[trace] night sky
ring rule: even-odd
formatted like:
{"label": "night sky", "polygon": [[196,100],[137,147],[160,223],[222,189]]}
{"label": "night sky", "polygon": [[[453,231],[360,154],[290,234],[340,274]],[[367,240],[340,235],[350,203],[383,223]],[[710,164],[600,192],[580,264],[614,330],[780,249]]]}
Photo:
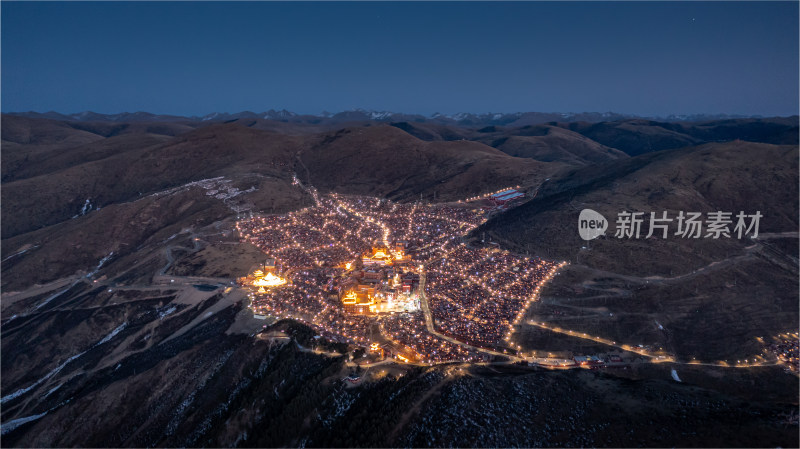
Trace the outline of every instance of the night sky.
{"label": "night sky", "polygon": [[201,115],[212,112],[260,111],[283,108],[300,113],[335,112],[358,108],[414,113],[495,112],[539,111],[544,112],[608,111],[644,115],[704,113],[791,115],[798,112],[798,2],[671,3],[641,2],[555,3],[210,3],[116,3],[2,2],[2,7],[2,111],[76,112],[88,110],[104,113],[143,111],[168,114]]}

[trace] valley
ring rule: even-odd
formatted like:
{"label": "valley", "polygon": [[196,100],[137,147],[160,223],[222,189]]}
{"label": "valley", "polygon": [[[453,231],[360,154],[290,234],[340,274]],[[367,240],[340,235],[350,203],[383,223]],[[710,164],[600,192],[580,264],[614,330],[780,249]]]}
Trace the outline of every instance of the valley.
{"label": "valley", "polygon": [[[735,140],[706,143],[702,140],[728,132],[729,123],[675,126],[650,152],[632,151],[624,134],[640,132],[623,123],[504,125],[476,128],[440,123],[391,124],[378,121],[312,125],[264,120],[202,123],[188,120],[142,123],[80,122],[3,116],[2,364],[2,441],[11,446],[327,446],[532,445],[686,445],[689,439],[711,445],[795,445],[796,441],[797,369],[790,343],[797,338],[797,144]],[[612,233],[586,243],[577,234],[577,215],[585,207],[612,218],[621,210],[762,211],[761,228],[757,239],[616,239]],[[747,438],[720,431],[746,421]],[[667,125],[642,122],[649,140]],[[269,274],[284,280],[284,284],[254,284]],[[527,411],[510,420],[495,418],[510,409]]]}

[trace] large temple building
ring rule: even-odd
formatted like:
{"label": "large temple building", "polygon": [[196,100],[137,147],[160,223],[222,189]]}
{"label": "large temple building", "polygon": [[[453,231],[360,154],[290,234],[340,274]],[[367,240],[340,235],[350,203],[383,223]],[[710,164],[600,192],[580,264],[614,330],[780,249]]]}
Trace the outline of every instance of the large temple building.
{"label": "large temple building", "polygon": [[376,246],[372,248],[372,250],[362,256],[362,262],[365,267],[369,267],[376,266],[380,267],[390,265],[392,264],[393,258],[388,248]]}
{"label": "large temple building", "polygon": [[239,278],[238,280],[241,285],[245,286],[258,287],[258,293],[265,293],[267,289],[282,286],[288,283],[287,279],[277,274],[277,272],[274,259],[267,259],[264,264],[252,271],[248,276]]}
{"label": "large temple building", "polygon": [[[340,289],[340,298],[345,311],[352,314],[361,315],[371,315],[383,313],[392,313],[407,312],[419,310],[420,304],[417,290],[419,285],[419,275],[411,270],[411,260],[405,253],[407,242],[403,241],[397,241],[391,246],[391,250],[384,246],[374,246],[361,256],[361,269],[353,270],[350,274],[349,282],[343,283]],[[348,270],[353,267],[353,263],[347,263]]]}
{"label": "large temple building", "polygon": [[366,291],[361,291],[349,290],[342,298],[342,304],[346,312],[359,315],[374,314],[376,311],[374,298]]}

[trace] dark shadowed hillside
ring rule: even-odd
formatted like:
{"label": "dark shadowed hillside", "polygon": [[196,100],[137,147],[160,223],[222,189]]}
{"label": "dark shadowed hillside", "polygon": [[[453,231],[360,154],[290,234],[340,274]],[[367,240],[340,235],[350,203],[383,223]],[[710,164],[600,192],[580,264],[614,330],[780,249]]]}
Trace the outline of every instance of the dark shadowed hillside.
{"label": "dark shadowed hillside", "polygon": [[794,116],[785,118],[757,119],[737,119],[701,122],[697,123],[686,122],[682,123],[660,122],[648,120],[634,119],[611,122],[590,123],[578,122],[558,124],[563,127],[579,133],[604,145],[621,150],[632,156],[648,152],[694,145],[706,142],[741,140],[778,144],[798,144],[798,117]]}
{"label": "dark shadowed hillside", "polygon": [[572,165],[582,165],[605,162],[629,157],[625,152],[605,146],[579,134],[556,126],[538,125],[512,129],[498,130],[494,128],[485,131],[486,135],[476,139],[503,151],[512,156],[529,158],[546,162],[558,161]]}
{"label": "dark shadowed hillside", "polygon": [[703,140],[663,127],[660,123],[643,120],[627,120],[618,122],[584,123],[571,123],[563,126],[569,129],[579,133],[595,141],[607,146],[618,149],[632,156],[644,153],[699,144]]}
{"label": "dark shadowed hillside", "polygon": [[[689,360],[730,361],[759,354],[760,343],[754,338],[797,328],[798,322],[794,309],[797,303],[798,229],[798,147],[779,146],[739,141],[644,154],[621,162],[563,172],[541,188],[536,199],[491,220],[476,231],[517,250],[572,263],[545,292],[545,297],[530,308],[529,317],[555,324],[562,323],[566,327],[628,343],[654,345]],[[678,225],[673,222],[666,240],[658,232],[647,240],[649,212],[660,214],[665,211],[674,219],[680,211],[725,211],[763,214],[758,238],[684,238],[674,235]],[[595,209],[610,221],[605,236],[586,243],[578,236],[578,215],[583,208]],[[618,212],[643,211],[647,216],[639,239],[614,237]],[[532,347],[546,345],[549,333],[531,327],[527,340]]]}
{"label": "dark shadowed hillside", "polygon": [[395,122],[390,125],[396,127],[420,139],[426,141],[443,140],[448,141],[465,139],[472,140],[480,133],[474,130],[458,127],[432,123],[406,122]]}

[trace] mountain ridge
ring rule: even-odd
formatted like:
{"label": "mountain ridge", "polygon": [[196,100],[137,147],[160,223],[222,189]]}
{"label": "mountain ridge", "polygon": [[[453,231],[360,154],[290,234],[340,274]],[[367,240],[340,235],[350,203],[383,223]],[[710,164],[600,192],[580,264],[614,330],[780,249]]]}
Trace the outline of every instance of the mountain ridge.
{"label": "mountain ridge", "polygon": [[487,112],[483,113],[465,112],[446,114],[436,112],[429,115],[357,108],[333,113],[324,111],[318,114],[302,114],[284,109],[277,110],[271,109],[262,112],[244,111],[232,113],[217,111],[202,115],[157,114],[144,111],[114,113],[110,114],[87,111],[72,113],[24,111],[4,112],[4,114],[33,118],[43,118],[67,121],[101,121],[124,122],[157,121],[161,122],[204,121],[226,121],[247,118],[301,122],[369,120],[383,122],[411,121],[450,124],[459,124],[463,126],[485,126],[489,125],[520,126],[539,124],[555,121],[586,122],[590,123],[628,119],[638,119],[659,120],[669,122],[695,122],[713,120],[774,118],[783,116],[772,116],[768,117],[757,115],[713,113],[681,114],[672,114],[665,116],[652,116],[611,112],[543,112],[535,111],[513,112]]}

